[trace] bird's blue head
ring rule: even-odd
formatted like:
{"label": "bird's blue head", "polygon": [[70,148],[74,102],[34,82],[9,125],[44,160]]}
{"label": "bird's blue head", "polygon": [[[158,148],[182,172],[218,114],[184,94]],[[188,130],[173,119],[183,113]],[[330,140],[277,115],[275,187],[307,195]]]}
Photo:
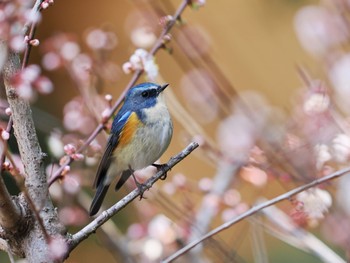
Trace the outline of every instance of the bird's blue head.
{"label": "bird's blue head", "polygon": [[156,105],[158,98],[158,97],[165,89],[169,84],[160,85],[153,83],[145,82],[147,83],[142,83],[131,88],[126,95],[124,104],[134,109],[143,109],[152,107]]}

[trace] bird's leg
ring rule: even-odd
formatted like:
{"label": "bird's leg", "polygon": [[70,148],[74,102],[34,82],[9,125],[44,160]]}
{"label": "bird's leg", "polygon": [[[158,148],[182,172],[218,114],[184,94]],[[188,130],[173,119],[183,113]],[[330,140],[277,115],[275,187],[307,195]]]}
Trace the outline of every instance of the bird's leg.
{"label": "bird's leg", "polygon": [[160,178],[161,180],[165,180],[167,177],[167,172],[169,169],[168,165],[166,163],[164,164],[157,164],[155,163],[151,165],[157,168],[157,171],[162,171],[164,173]]}
{"label": "bird's leg", "polygon": [[144,192],[150,188],[146,186],[146,185],[139,182],[138,181],[135,176],[134,174],[134,170],[133,170],[130,165],[129,168],[131,172],[131,174],[138,189],[140,193],[140,200],[144,198],[145,199],[147,198],[143,197]]}

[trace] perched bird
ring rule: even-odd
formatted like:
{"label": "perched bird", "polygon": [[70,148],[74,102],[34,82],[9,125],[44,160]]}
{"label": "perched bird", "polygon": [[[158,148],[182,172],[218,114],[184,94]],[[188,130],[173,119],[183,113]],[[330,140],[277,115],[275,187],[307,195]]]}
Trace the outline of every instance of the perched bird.
{"label": "perched bird", "polygon": [[[113,180],[120,176],[114,190],[119,190],[129,177],[133,174],[134,170],[142,169],[152,164],[157,167],[154,163],[166,150],[170,142],[173,131],[173,125],[162,93],[169,84],[159,85],[152,83],[142,83],[131,88],[126,95],[124,103],[117,114],[113,121],[110,135],[108,139],[106,147],[98,168],[94,184],[94,186],[97,190],[91,205],[89,213],[91,217],[98,212],[109,187]],[[134,176],[136,184],[139,186]]]}

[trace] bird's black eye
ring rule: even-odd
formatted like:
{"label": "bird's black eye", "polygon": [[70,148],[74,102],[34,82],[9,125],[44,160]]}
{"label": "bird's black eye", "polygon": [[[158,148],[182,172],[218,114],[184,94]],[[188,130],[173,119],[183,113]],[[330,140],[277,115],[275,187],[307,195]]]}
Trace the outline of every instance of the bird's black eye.
{"label": "bird's black eye", "polygon": [[141,93],[142,97],[146,98],[149,97],[149,92],[148,91],[144,91]]}

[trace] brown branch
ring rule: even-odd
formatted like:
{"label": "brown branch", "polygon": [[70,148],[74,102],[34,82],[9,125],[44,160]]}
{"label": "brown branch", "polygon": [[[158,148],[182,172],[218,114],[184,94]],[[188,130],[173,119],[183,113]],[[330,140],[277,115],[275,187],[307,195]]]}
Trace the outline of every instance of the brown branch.
{"label": "brown branch", "polygon": [[267,207],[271,206],[284,200],[290,200],[290,198],[299,193],[316,186],[344,175],[350,173],[350,167],[348,167],[343,169],[321,178],[315,180],[311,182],[296,188],[267,201],[253,207],[247,211],[227,222],[212,230],[198,239],[191,242],[181,249],[162,261],[162,263],[167,263],[173,261],[207,239],[212,237],[216,235],[226,229],[230,228],[235,224]]}
{"label": "brown branch", "polygon": [[[6,186],[2,178],[3,173],[2,166],[0,170],[0,225],[4,228],[8,230],[12,230],[17,227],[22,215],[21,209],[12,200],[10,195],[7,190]],[[28,41],[25,49],[24,58],[20,67],[19,57],[11,53],[7,54],[9,58],[4,66],[4,78],[5,86],[9,85],[11,77],[18,71],[21,66],[22,70],[28,63],[31,46]],[[7,141],[4,141],[4,148],[1,154],[0,159],[1,163],[0,163],[1,167],[2,165],[5,159],[7,148]],[[5,42],[1,40],[0,45],[0,52],[8,53],[8,48]],[[12,115],[10,117],[7,125],[6,132],[10,133],[12,129],[13,121]],[[29,39],[33,38],[35,32],[35,28],[36,24],[32,23],[30,27]],[[42,1],[36,1],[33,11],[39,10]]]}
{"label": "brown branch", "polygon": [[[78,232],[72,236],[69,242],[69,251],[68,253],[74,249],[80,243],[87,238],[99,228],[103,224],[107,221],[114,215],[126,206],[140,195],[138,187],[114,205],[108,209],[104,211],[96,218],[86,226]],[[183,150],[178,154],[169,160],[165,169],[159,172],[155,175],[146,181],[144,185],[146,189],[150,189],[154,183],[163,177],[169,170],[186,157],[194,150],[198,147],[198,143],[192,142]]]}
{"label": "brown branch", "polygon": [[[158,51],[164,47],[164,38],[170,31],[176,23],[176,21],[180,19],[180,17],[189,3],[189,0],[183,0],[179,7],[173,15],[173,19],[169,21],[162,31],[153,47],[151,49],[149,53],[154,56]],[[118,108],[121,104],[128,90],[133,87],[142,74],[144,70],[136,70],[133,75],[131,79],[116,102],[115,102],[107,119],[111,118],[114,113]],[[100,123],[81,147],[76,151],[79,153],[83,152],[88,146],[105,127],[105,123]],[[51,177],[48,183],[50,187],[56,180],[62,177],[62,173],[66,166],[70,165],[74,161],[70,156],[66,162],[62,165],[60,167]]]}
{"label": "brown branch", "polygon": [[18,226],[18,222],[21,220],[22,214],[21,210],[19,206],[17,206],[17,203],[13,202],[4,182],[2,178],[3,172],[1,168],[0,177],[0,226],[6,230],[10,231],[16,229]]}
{"label": "brown branch", "polygon": [[[12,112],[12,116],[14,132],[25,171],[25,196],[26,201],[32,203],[34,207],[34,214],[39,213],[42,220],[33,222],[33,226],[27,234],[28,242],[24,242],[23,249],[28,260],[32,262],[45,262],[49,255],[49,251],[45,236],[50,235],[58,235],[63,232],[63,228],[59,222],[57,215],[52,203],[49,198],[47,180],[43,164],[43,159],[44,155],[41,150],[38,140],[29,103],[18,96],[15,88],[12,84],[12,78],[21,69],[19,55],[10,51],[2,72],[8,101]],[[29,209],[25,212],[30,214]],[[3,41],[1,44],[6,45]],[[40,227],[43,223],[44,227]]]}
{"label": "brown branch", "polygon": [[[17,204],[13,202],[4,182],[2,178],[3,171],[1,166],[0,169],[0,226],[5,229],[12,230],[17,227],[17,225],[21,218],[21,209],[17,205]],[[7,52],[7,46],[4,41],[0,41],[0,52]],[[3,151],[1,154],[1,160],[5,159],[5,155],[7,150],[7,145],[5,141],[3,141],[4,146],[3,147]],[[11,61],[14,68],[19,67],[19,59],[15,59]],[[7,130],[10,130],[10,126],[8,124]],[[3,161],[0,164],[2,167]],[[3,66],[6,67],[7,63]]]}

